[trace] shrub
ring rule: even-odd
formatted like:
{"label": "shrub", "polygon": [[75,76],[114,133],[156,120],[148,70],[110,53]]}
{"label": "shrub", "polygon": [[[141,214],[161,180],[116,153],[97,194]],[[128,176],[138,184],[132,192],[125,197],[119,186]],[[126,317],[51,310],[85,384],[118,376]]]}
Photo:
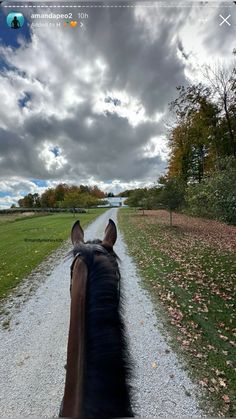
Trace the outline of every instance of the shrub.
{"label": "shrub", "polygon": [[232,224],[236,224],[236,170],[235,159],[229,158],[220,161],[223,168],[220,172],[216,172],[213,176],[204,179],[200,184],[192,185],[187,188],[186,200],[188,211],[191,215],[213,218]]}

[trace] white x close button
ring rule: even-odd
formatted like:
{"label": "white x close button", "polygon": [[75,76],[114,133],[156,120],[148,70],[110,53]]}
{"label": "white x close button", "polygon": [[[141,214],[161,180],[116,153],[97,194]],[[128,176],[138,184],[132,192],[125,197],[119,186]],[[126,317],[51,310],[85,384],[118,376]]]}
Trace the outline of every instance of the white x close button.
{"label": "white x close button", "polygon": [[222,20],[220,24],[218,25],[221,26],[224,24],[224,23],[228,25],[229,26],[231,26],[231,23],[227,20],[231,17],[230,13],[227,17],[224,17],[220,14],[219,16]]}

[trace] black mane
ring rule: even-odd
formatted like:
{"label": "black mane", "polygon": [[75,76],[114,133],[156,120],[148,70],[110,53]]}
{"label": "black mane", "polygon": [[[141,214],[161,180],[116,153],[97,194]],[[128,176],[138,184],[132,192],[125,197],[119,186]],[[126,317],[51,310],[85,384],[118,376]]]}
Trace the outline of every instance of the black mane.
{"label": "black mane", "polygon": [[101,244],[101,240],[96,240],[83,244],[77,245],[73,250],[74,257],[79,253],[87,265],[88,269],[88,278],[86,296],[85,331],[86,329],[85,346],[85,351],[86,355],[85,364],[85,370],[83,393],[84,394],[82,410],[83,414],[86,419],[102,419],[116,417],[133,417],[130,398],[130,384],[131,364],[128,352],[127,344],[121,312],[122,308],[122,303],[120,299],[120,282],[121,278],[118,263],[119,258],[112,249],[104,248]]}

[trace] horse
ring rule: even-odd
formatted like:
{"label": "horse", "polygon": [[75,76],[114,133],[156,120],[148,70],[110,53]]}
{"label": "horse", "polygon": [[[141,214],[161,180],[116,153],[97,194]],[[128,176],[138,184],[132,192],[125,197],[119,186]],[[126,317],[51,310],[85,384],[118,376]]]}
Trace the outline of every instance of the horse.
{"label": "horse", "polygon": [[118,262],[120,261],[113,248],[117,238],[117,230],[114,221],[109,219],[103,240],[95,240],[84,243],[84,233],[79,220],[74,223],[71,232],[71,239],[74,247],[70,254],[74,257],[71,267],[71,279],[70,288],[71,296],[70,319],[67,353],[66,375],[63,399],[59,417],[71,417],[79,419],[105,419],[117,417],[133,417],[131,394],[132,390],[130,383],[132,372],[132,362],[130,357],[124,323],[122,315],[121,291],[120,286],[121,277]]}

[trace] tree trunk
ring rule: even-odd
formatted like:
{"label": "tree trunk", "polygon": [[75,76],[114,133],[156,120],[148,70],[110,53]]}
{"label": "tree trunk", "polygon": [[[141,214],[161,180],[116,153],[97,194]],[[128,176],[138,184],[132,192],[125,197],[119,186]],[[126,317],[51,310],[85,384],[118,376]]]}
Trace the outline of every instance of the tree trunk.
{"label": "tree trunk", "polygon": [[170,220],[170,226],[172,227],[173,226],[172,219],[172,211],[170,208],[169,212]]}
{"label": "tree trunk", "polygon": [[228,97],[224,96],[224,106],[226,118],[229,131],[232,147],[232,151],[235,158],[236,156],[236,150],[234,138],[234,134],[232,128],[229,113],[227,103],[227,98]]}

